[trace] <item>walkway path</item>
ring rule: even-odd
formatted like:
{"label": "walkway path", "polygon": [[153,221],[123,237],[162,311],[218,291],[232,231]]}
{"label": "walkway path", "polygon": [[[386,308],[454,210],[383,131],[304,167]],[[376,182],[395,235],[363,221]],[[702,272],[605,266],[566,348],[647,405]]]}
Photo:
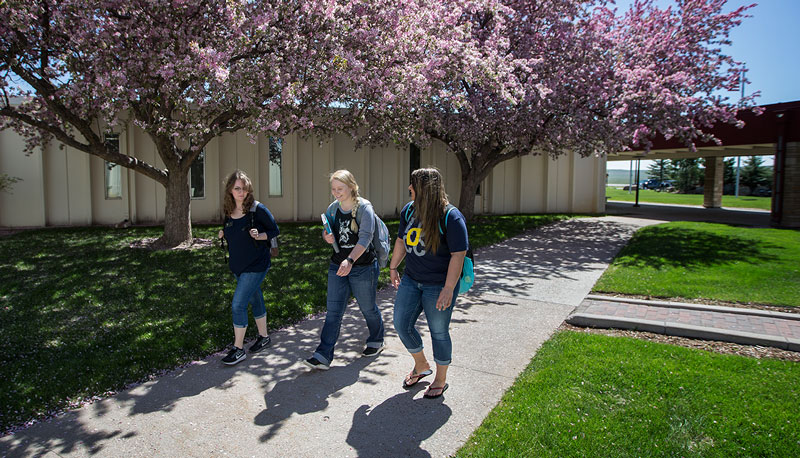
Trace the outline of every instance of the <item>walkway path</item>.
{"label": "walkway path", "polygon": [[[798,321],[779,316],[766,316],[725,310],[715,314],[702,310],[653,304],[617,303],[586,295],[615,255],[638,227],[663,222],[658,216],[639,209],[625,217],[579,218],[538,229],[476,252],[476,284],[472,291],[460,298],[451,325],[455,358],[448,374],[449,390],[436,401],[421,398],[428,381],[407,392],[400,387],[404,375],[411,369],[411,360],[391,327],[392,289],[380,290],[378,300],[386,322],[387,349],[375,359],[359,357],[367,331],[353,303],[344,320],[336,358],[329,372],[311,372],[298,362],[309,356],[317,344],[322,315],[273,333],[273,346],[233,367],[220,365],[220,353],[154,380],[18,433],[0,438],[0,456],[281,456],[304,457],[327,456],[408,456],[413,457],[450,456],[467,440],[534,355],[539,347],[579,305],[576,317],[593,315],[618,320],[639,320],[636,325],[660,329],[721,330],[725,322],[741,336],[749,333],[775,337],[780,330],[788,348],[797,344]],[[737,212],[739,225],[763,216]],[[679,210],[671,210],[668,219],[678,219]],[[631,212],[623,205],[620,213]]]}
{"label": "walkway path", "polygon": [[274,346],[230,368],[220,364],[221,353],[60,417],[0,439],[0,456],[271,456],[313,457],[318,456],[387,456],[438,457],[453,454],[484,419],[542,344],[581,302],[617,252],[644,221],[613,218],[582,218],[550,225],[476,252],[476,286],[459,300],[451,328],[455,356],[447,378],[451,387],[441,399],[429,400],[422,397],[427,381],[407,392],[400,387],[404,376],[413,365],[390,323],[394,290],[388,288],[379,292],[379,303],[387,325],[387,350],[375,359],[359,357],[367,331],[356,308],[352,303],[345,318],[335,360],[329,372],[311,372],[298,362],[310,355],[317,343],[323,317],[317,317],[272,334]]}

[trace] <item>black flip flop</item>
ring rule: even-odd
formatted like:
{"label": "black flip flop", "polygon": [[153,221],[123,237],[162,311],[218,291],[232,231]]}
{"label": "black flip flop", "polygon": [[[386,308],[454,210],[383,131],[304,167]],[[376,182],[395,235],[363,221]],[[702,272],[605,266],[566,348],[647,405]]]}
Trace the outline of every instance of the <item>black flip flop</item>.
{"label": "black flip flop", "polygon": [[[415,373],[412,369],[412,373],[407,376],[403,383],[403,388],[408,389],[413,386],[417,383],[423,378],[427,376],[432,375],[432,370],[428,369],[420,373]],[[409,379],[415,380],[411,383],[407,383]]]}
{"label": "black flip flop", "polygon": [[[428,390],[426,392],[423,396],[426,398],[431,399],[437,398],[442,396],[444,392],[448,389],[449,385],[446,383],[441,387],[433,387],[429,386]],[[431,395],[427,394],[432,390],[440,390],[439,394],[435,395]]]}

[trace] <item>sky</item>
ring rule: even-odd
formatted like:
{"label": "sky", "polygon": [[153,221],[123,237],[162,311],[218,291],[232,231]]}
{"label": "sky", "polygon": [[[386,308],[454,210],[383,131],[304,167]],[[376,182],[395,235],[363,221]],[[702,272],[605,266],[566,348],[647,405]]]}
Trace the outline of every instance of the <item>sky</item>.
{"label": "sky", "polygon": [[[744,89],[747,96],[759,90],[761,95],[755,101],[759,105],[800,100],[800,37],[797,32],[800,25],[800,0],[760,0],[755,7],[748,10],[749,18],[745,18],[740,26],[732,30],[730,36],[732,43],[725,51],[736,60],[744,62],[748,70],[745,77],[750,81]],[[731,11],[738,7],[756,3],[756,1],[728,0],[724,11]],[[608,169],[629,169],[630,161],[608,162]],[[617,0],[617,5],[620,10],[627,8],[631,0]],[[730,93],[731,100],[738,100],[739,93]],[[772,165],[772,157],[765,157],[765,165]],[[651,161],[642,161],[641,166],[644,171]],[[663,5],[668,2],[658,2]]]}

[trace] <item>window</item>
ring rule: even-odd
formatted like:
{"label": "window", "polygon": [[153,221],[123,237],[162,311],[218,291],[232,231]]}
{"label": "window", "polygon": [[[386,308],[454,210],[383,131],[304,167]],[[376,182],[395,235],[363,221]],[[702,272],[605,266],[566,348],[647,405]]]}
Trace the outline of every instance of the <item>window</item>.
{"label": "window", "polygon": [[190,167],[189,177],[190,189],[190,194],[191,198],[205,198],[205,175],[204,171],[205,159],[205,152],[203,149]]}
{"label": "window", "polygon": [[278,137],[269,137],[269,197],[278,197],[282,196],[282,153],[283,139]]}
{"label": "window", "polygon": [[[105,199],[122,199],[122,182],[121,166],[111,162],[105,161],[105,177],[104,181],[105,187]],[[119,135],[110,133],[104,135],[104,141],[108,149],[114,152],[119,152]]]}
{"label": "window", "polygon": [[[420,168],[421,156],[419,147],[411,142],[409,151],[410,155],[410,173]],[[409,180],[410,182],[410,175]]]}

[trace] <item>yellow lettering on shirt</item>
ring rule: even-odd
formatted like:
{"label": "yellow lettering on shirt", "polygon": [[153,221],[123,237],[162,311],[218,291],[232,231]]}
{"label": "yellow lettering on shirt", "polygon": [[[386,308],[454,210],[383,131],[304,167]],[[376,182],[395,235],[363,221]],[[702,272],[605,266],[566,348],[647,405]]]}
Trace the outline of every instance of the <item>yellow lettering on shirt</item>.
{"label": "yellow lettering on shirt", "polygon": [[406,241],[407,245],[412,246],[416,246],[419,244],[420,240],[421,228],[413,228],[407,232]]}

